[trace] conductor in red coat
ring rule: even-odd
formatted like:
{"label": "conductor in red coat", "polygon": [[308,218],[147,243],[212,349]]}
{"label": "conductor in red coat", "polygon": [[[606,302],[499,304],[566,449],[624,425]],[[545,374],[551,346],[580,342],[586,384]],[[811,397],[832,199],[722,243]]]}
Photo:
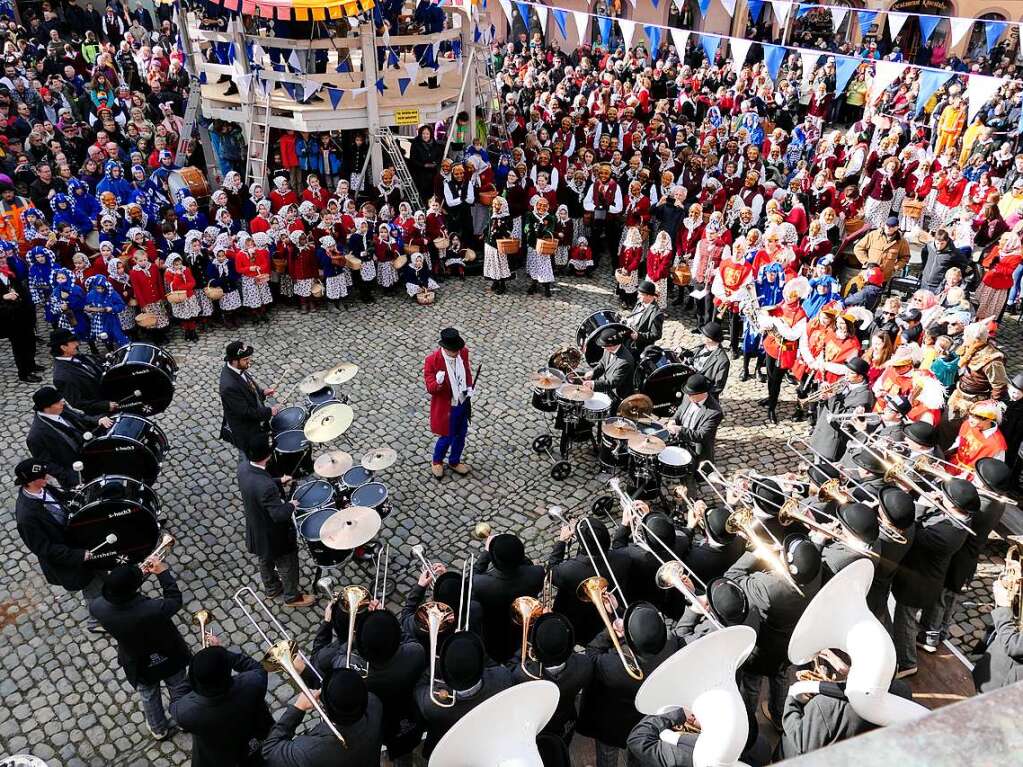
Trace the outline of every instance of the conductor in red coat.
{"label": "conductor in red coat", "polygon": [[473,381],[465,342],[455,328],[445,328],[440,333],[439,348],[426,357],[424,365],[424,379],[426,388],[431,396],[430,419],[431,431],[438,436],[433,455],[431,471],[434,477],[439,480],[443,477],[445,456],[450,467],[456,474],[467,475],[471,469],[461,461],[470,418]]}

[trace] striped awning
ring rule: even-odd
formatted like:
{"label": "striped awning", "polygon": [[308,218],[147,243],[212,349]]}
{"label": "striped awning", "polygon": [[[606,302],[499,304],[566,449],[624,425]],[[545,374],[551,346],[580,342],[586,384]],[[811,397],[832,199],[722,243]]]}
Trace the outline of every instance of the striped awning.
{"label": "striped awning", "polygon": [[229,10],[240,11],[245,14],[282,20],[307,21],[321,21],[355,16],[372,9],[374,5],[374,0],[218,0]]}

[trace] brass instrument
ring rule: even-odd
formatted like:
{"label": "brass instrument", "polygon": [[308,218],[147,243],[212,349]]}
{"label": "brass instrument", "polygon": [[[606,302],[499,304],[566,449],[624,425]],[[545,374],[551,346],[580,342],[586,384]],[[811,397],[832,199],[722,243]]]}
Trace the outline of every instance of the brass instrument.
{"label": "brass instrument", "polygon": [[337,603],[349,616],[348,622],[347,649],[345,663],[345,667],[354,670],[364,678],[368,676],[368,665],[364,662],[353,664],[353,654],[354,634],[357,614],[365,610],[370,602],[370,594],[363,586],[349,585],[341,589]]}
{"label": "brass instrument", "polygon": [[541,663],[537,674],[533,674],[527,667],[527,660],[536,660],[529,642],[529,634],[533,622],[542,615],[553,611],[554,596],[553,591],[553,574],[549,566],[545,571],[541,595],[539,598],[524,596],[516,598],[513,602],[511,608],[512,618],[515,623],[522,626],[520,666],[524,674],[533,679],[542,679],[543,667]]}
{"label": "brass instrument", "polygon": [[998,579],[1008,593],[1010,604],[1010,608],[1014,614],[1018,630],[1023,631],[1023,587],[1023,545],[1023,536],[1006,536],[1009,544],[1004,563],[1003,570]]}
{"label": "brass instrument", "polygon": [[821,384],[816,391],[803,398],[799,398],[798,402],[804,404],[816,403],[829,398],[844,391],[848,387],[848,382],[844,377],[834,382]]}
{"label": "brass instrument", "polygon": [[200,636],[201,648],[205,650],[208,646],[208,638],[207,625],[212,619],[210,611],[206,609],[201,609],[193,613],[192,624],[198,627]]}
{"label": "brass instrument", "polygon": [[415,620],[420,629],[428,631],[430,648],[430,680],[429,693],[431,701],[439,707],[449,708],[455,706],[456,698],[454,691],[449,692],[443,688],[438,689],[436,683],[436,668],[438,657],[439,634],[454,623],[454,632],[467,631],[469,624],[473,571],[476,556],[470,556],[463,564],[458,614],[448,605],[434,600],[428,601],[419,606],[415,614]]}
{"label": "brass instrument", "polygon": [[493,534],[492,525],[488,522],[480,522],[475,525],[472,536],[476,539],[481,541],[485,541]]}
{"label": "brass instrument", "polygon": [[[869,549],[867,544],[857,538],[842,526],[841,521],[833,516],[819,510],[815,510],[810,514],[804,513],[795,499],[789,499],[779,510],[777,518],[782,525],[786,526],[797,522],[831,539],[844,544],[849,548],[873,559],[879,559],[879,554]],[[838,525],[838,532],[821,524],[816,520],[814,515],[824,516]]]}
{"label": "brass instrument", "polygon": [[838,680],[838,675],[832,672],[818,655],[814,660],[812,668],[800,670],[796,672],[796,677],[798,681],[826,682],[832,682]]}
{"label": "brass instrument", "polygon": [[[920,456],[913,464],[913,470],[918,474],[928,474],[942,481],[960,478],[972,478],[973,472],[969,472],[965,475],[957,475],[950,472],[946,468],[953,468],[957,470],[963,468],[944,460],[931,456]],[[974,482],[978,494],[991,500],[1005,504],[1013,504],[1016,502],[1011,497],[999,494],[979,484]]]}
{"label": "brass instrument", "polygon": [[763,332],[760,322],[760,310],[759,297],[757,294],[755,281],[750,280],[745,283],[742,289],[743,294],[740,298],[740,310],[750,327],[750,331],[752,335],[759,335]]}
{"label": "brass instrument", "polygon": [[176,539],[172,535],[165,533],[160,542],[151,554],[147,556],[139,566],[143,573],[148,574],[152,573],[156,561],[164,558],[167,553],[171,550],[176,542]]}

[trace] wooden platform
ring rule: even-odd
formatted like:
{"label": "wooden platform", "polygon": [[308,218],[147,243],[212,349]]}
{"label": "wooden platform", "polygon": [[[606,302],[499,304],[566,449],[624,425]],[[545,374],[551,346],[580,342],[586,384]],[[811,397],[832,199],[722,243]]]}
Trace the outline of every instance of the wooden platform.
{"label": "wooden platform", "polygon": [[932,710],[973,697],[976,693],[971,673],[972,667],[967,659],[960,654],[946,640],[936,653],[927,653],[918,647],[918,663],[919,673],[905,680],[911,687],[915,701]]}

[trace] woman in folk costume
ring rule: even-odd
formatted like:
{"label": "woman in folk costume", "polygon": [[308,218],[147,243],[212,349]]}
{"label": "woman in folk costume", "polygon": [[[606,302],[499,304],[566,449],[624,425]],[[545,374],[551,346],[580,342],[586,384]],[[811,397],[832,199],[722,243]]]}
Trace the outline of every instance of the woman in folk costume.
{"label": "woman in folk costume", "polygon": [[312,310],[314,304],[312,294],[313,285],[319,274],[319,263],[317,258],[315,242],[305,232],[293,232],[289,233],[290,245],[287,252],[288,265],[287,270],[293,281],[293,291],[304,314]]}
{"label": "woman in folk costume", "polygon": [[[435,243],[437,239],[449,241],[449,235],[446,218],[439,197],[430,198],[428,211],[426,215],[426,236],[429,246],[430,259],[433,271],[437,275],[443,274],[444,261],[446,253],[442,252]],[[442,250],[447,251],[447,244]]]}
{"label": "woman in folk costume", "polygon": [[426,214],[422,211],[416,211],[411,218],[411,225],[404,238],[406,245],[406,249],[409,254],[417,251],[423,253],[426,266],[433,272],[431,259],[429,249],[429,242],[426,231],[427,227],[427,221]]}
{"label": "woman in folk costume", "polygon": [[523,238],[527,247],[526,269],[531,282],[528,294],[534,294],[543,286],[545,296],[551,296],[551,285],[555,280],[550,256],[539,253],[537,249],[537,241],[541,239],[551,239],[554,235],[554,218],[549,211],[549,204],[546,198],[538,195],[532,200],[532,209],[526,217],[523,226]]}
{"label": "woman in folk costume", "polygon": [[56,317],[52,315],[48,300],[50,295],[52,270],[56,267],[54,252],[47,248],[42,246],[36,246],[28,250],[27,255],[29,265],[28,288],[34,305],[44,305],[46,321],[52,324]]}
{"label": "woman in folk costume", "polygon": [[89,340],[90,328],[88,317],[84,312],[86,294],[82,287],[76,284],[70,270],[58,267],[51,271],[51,286],[49,302],[50,314],[55,317],[56,327],[73,331],[79,340],[85,341]]}
{"label": "woman in folk costume", "polygon": [[[269,252],[265,247],[259,248],[253,238],[243,233],[238,236],[234,257],[236,269],[240,277],[243,306],[259,321],[269,321],[265,307],[274,301],[269,287],[270,268]],[[260,233],[260,237],[266,237],[265,233]]]}
{"label": "woman in folk costume", "polygon": [[799,244],[794,250],[801,264],[810,266],[814,264],[824,257],[829,257],[834,249],[834,245],[829,238],[820,219],[816,218],[810,222],[808,231]]}
{"label": "woman in folk costume", "polygon": [[658,234],[647,255],[646,266],[646,277],[653,282],[657,289],[657,303],[663,309],[667,307],[668,278],[674,258],[674,254],[670,236],[667,231],[661,230]]}
{"label": "woman in folk costume", "polygon": [[807,319],[801,303],[810,292],[809,282],[804,278],[795,278],[786,282],[783,288],[783,300],[781,304],[760,314],[760,322],[765,335],[764,341],[768,396],[760,402],[767,407],[769,421],[778,424],[776,409],[785,372],[791,369],[796,360],[800,339],[805,335]]}
{"label": "woman in folk costume", "polygon": [[643,184],[637,179],[628,184],[628,191],[623,201],[624,205],[622,216],[624,225],[622,237],[619,244],[620,248],[624,245],[625,235],[630,228],[635,227],[640,231],[641,245],[645,250],[649,243],[650,220],[651,216],[649,197],[643,193]]}
{"label": "woman in folk costume", "polygon": [[958,166],[953,164],[935,176],[934,184],[936,193],[934,198],[929,229],[933,232],[951,222],[956,215],[959,207],[962,202],[968,181],[962,174]]}
{"label": "woman in folk costume", "polygon": [[374,260],[373,239],[369,222],[365,219],[359,219],[355,231],[350,235],[347,246],[350,255],[361,260],[361,266],[353,276],[353,280],[360,294],[360,299],[364,302],[373,302],[375,299],[371,291],[371,287],[376,277],[376,265]]}
{"label": "woman in folk costume", "polygon": [[211,288],[218,288],[223,291],[223,295],[216,303],[220,309],[225,326],[229,328],[237,328],[238,324],[235,313],[242,305],[242,301],[240,289],[240,280],[234,261],[230,256],[229,248],[226,242],[222,241],[212,246],[213,257],[207,268],[207,286]]}
{"label": "woman in folk costume", "polygon": [[695,300],[696,330],[700,328],[713,318],[713,303],[710,289],[719,265],[726,256],[730,255],[731,233],[725,228],[722,213],[714,212],[708,219],[701,238],[696,244],[691,266],[692,287],[694,292],[702,292],[703,296]]}
{"label": "woman in folk costume", "polygon": [[[399,276],[409,297],[415,299],[420,295],[436,291],[439,287],[436,281],[432,279],[429,269],[426,265],[424,255],[421,251],[410,255],[409,261],[402,269]],[[426,303],[425,299],[418,299],[422,303]]]}
{"label": "woman in folk costume", "polygon": [[163,278],[157,265],[151,262],[144,251],[136,251],[133,257],[133,264],[129,274],[133,294],[141,311],[154,315],[155,323],[151,329],[155,338],[159,341],[163,341],[166,337],[165,329],[170,325],[164,301],[165,297],[165,290]]}
{"label": "woman in folk costume", "polygon": [[692,259],[698,242],[702,238],[705,226],[705,222],[701,205],[694,204],[689,206],[688,213],[681,223],[676,240],[676,251],[678,256],[688,262]]}
{"label": "woman in folk costume", "polygon": [[118,294],[124,307],[118,314],[118,321],[122,330],[125,335],[133,332],[136,327],[135,317],[137,302],[134,297],[130,281],[130,273],[124,262],[119,259],[115,258],[108,261],[108,280],[111,290]]}
{"label": "woman in folk costume", "polygon": [[408,239],[414,228],[414,218],[412,206],[409,202],[403,200],[398,204],[397,213],[393,222],[396,226],[401,227],[403,239],[407,244]]}
{"label": "woman in folk costume", "polygon": [[555,228],[554,235],[558,245],[555,251],[554,260],[554,266],[557,271],[562,272],[567,268],[570,249],[574,240],[574,225],[570,217],[567,205],[559,205],[555,215]]}
{"label": "woman in folk costume", "polygon": [[903,202],[912,201],[922,203],[919,215],[911,215],[912,211],[907,212],[901,204],[897,210],[901,229],[906,232],[923,225],[923,220],[933,203],[934,179],[932,173],[932,163],[930,159],[924,158],[913,164],[902,176]]}
{"label": "woman in folk costume", "polygon": [[129,342],[122,329],[118,314],[126,309],[122,297],[112,288],[105,275],[92,275],[87,281],[84,311],[89,316],[90,340],[94,345],[97,340],[103,340],[108,350],[113,350]]}
{"label": "woman in folk costume", "polygon": [[861,191],[865,197],[864,216],[868,226],[872,228],[880,228],[890,215],[892,208],[896,186],[901,183],[898,177],[899,165],[898,159],[894,157],[886,157],[878,169],[861,183]]}
{"label": "woman in folk costume", "polygon": [[198,298],[196,294],[196,282],[193,274],[185,265],[183,260],[178,254],[172,254],[168,258],[164,275],[164,281],[167,292],[185,293],[185,300],[170,303],[171,313],[181,324],[186,340],[194,342],[199,340],[197,329],[197,319],[201,313]]}
{"label": "woman in folk costume", "polygon": [[[761,310],[772,309],[783,301],[782,290],[785,279],[785,273],[782,265],[770,263],[763,266],[759,271],[756,281],[758,304]],[[749,363],[752,358],[756,357],[755,375],[762,380],[767,380],[762,374],[764,355],[762,343],[762,336],[758,328],[751,325],[750,316],[744,316],[743,355],[743,370],[741,376],[741,381],[748,381],[751,377],[749,370]],[[750,260],[748,253],[746,260]]]}
{"label": "woman in folk costume", "polygon": [[1020,237],[1014,232],[1006,232],[1000,238],[997,245],[981,261],[986,270],[976,294],[978,305],[976,317],[994,317],[997,322],[1001,321],[1009,293],[1014,283],[1013,273],[1023,262]]}
{"label": "woman in folk costume", "polygon": [[644,253],[643,238],[639,227],[633,226],[625,230],[623,240],[619,250],[617,268],[615,275],[618,296],[623,308],[629,308],[635,303],[639,282],[639,270],[643,263]]}
{"label": "woman in folk costume", "polygon": [[[184,197],[181,204],[184,211],[179,215],[177,224],[179,232],[183,235],[190,231],[204,231],[209,224],[207,216],[200,209],[197,200],[193,197]],[[269,201],[265,201],[265,206],[268,214],[269,212]]]}
{"label": "woman in folk costume", "polygon": [[492,202],[490,220],[488,224],[484,240],[484,250],[483,277],[492,281],[491,289],[492,293],[500,295],[506,292],[506,282],[511,276],[507,255],[499,250],[497,246],[497,240],[510,239],[512,235],[512,225],[507,202],[503,197],[497,195]]}
{"label": "woman in folk costume", "polygon": [[[394,264],[400,253],[399,245],[395,238],[389,224],[382,224],[378,227],[376,240],[373,245],[373,257],[376,262],[377,270],[377,282],[381,287],[389,292],[399,281],[397,271]],[[464,279],[464,265],[460,254],[451,249],[448,253],[454,257],[449,260],[449,269],[456,270]]]}
{"label": "woman in folk costume", "polygon": [[341,300],[348,296],[348,288],[351,284],[351,276],[337,242],[333,236],[328,235],[320,238],[319,247],[316,252],[320,270],[324,278],[324,291],[327,301],[338,311],[342,310]]}
{"label": "woman in folk costume", "polygon": [[208,251],[203,246],[202,233],[193,230],[185,236],[185,246],[182,258],[186,268],[190,270],[195,280],[196,286],[196,293],[200,308],[200,321],[205,323],[207,319],[213,315],[213,303],[205,293],[207,269],[210,260]]}
{"label": "woman in folk costume", "polygon": [[529,212],[530,202],[528,187],[528,179],[523,172],[521,175],[517,169],[509,169],[507,176],[507,182],[503,197],[507,200],[512,226],[512,237],[521,241],[523,237],[523,231],[524,223]]}

